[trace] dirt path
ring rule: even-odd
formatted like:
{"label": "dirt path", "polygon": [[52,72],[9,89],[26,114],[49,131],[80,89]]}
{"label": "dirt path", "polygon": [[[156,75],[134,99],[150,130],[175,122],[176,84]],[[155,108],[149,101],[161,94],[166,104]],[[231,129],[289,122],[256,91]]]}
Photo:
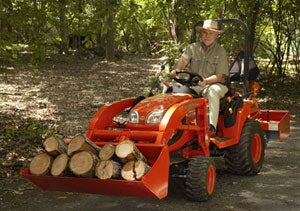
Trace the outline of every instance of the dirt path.
{"label": "dirt path", "polygon": [[142,198],[105,196],[88,194],[53,192],[41,191],[24,179],[16,176],[13,180],[8,178],[1,181],[1,187],[0,206],[1,210],[142,210],[228,210],[270,210],[274,211],[291,210],[300,210],[300,170],[299,166],[300,154],[300,146],[299,142],[300,132],[300,120],[293,124],[291,136],[286,142],[282,143],[275,141],[271,141],[266,152],[265,162],[261,173],[256,176],[250,177],[235,176],[227,173],[220,164],[217,176],[217,182],[215,192],[213,197],[210,201],[201,203],[190,202],[184,197],[180,181],[171,180],[170,184],[168,197],[162,200]]}
{"label": "dirt path", "polygon": [[[184,196],[181,181],[170,179],[169,194],[164,200],[128,197],[117,197],[85,194],[41,191],[15,172],[15,176],[0,178],[0,210],[146,210],[290,210],[300,210],[300,169],[299,165],[300,155],[300,119],[295,118],[292,122],[292,133],[286,142],[270,141],[266,153],[263,169],[257,176],[249,177],[236,176],[229,174],[224,170],[223,161],[218,159],[217,183],[214,195],[210,201],[202,203],[189,202]],[[33,77],[32,74],[21,72],[15,75],[1,78],[0,89],[1,93],[0,100],[1,116],[18,118],[23,121],[30,119],[42,122],[65,137],[69,137],[79,133],[84,133],[91,117],[103,103],[127,97],[137,96],[144,91],[143,85],[147,83],[149,76],[153,76],[159,68],[158,59],[142,59],[137,56],[111,64],[107,64],[96,59],[86,60],[80,60],[64,58],[56,58],[55,62],[49,61],[41,65],[41,73]],[[0,145],[0,155],[3,150]]]}

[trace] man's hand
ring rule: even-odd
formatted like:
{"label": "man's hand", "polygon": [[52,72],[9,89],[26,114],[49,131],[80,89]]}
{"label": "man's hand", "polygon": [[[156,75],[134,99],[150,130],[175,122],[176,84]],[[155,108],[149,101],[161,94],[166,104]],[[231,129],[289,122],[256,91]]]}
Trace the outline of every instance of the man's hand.
{"label": "man's hand", "polygon": [[172,78],[176,77],[177,73],[175,72],[180,72],[178,71],[182,70],[187,66],[188,62],[183,59],[179,59],[179,60],[176,66],[175,65],[175,69],[171,71],[171,76]]}
{"label": "man's hand", "polygon": [[177,76],[177,71],[180,71],[176,69],[177,70],[172,70],[171,73],[171,77],[173,78]]}
{"label": "man's hand", "polygon": [[198,85],[201,87],[203,87],[207,85],[207,82],[205,78],[203,81],[200,81],[199,79]]}

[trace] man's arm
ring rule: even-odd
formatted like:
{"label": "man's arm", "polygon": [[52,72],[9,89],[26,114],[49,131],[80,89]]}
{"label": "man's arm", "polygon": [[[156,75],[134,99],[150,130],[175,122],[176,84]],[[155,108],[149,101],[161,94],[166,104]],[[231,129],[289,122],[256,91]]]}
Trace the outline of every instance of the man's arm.
{"label": "man's arm", "polygon": [[174,77],[176,76],[176,71],[181,70],[182,70],[187,66],[188,62],[184,59],[180,58],[178,62],[175,67],[175,69],[171,71],[171,76]]}
{"label": "man's arm", "polygon": [[202,87],[207,85],[217,83],[221,81],[225,76],[225,74],[219,73],[220,74],[216,74],[211,76],[207,78],[202,81],[199,81],[198,85]]}

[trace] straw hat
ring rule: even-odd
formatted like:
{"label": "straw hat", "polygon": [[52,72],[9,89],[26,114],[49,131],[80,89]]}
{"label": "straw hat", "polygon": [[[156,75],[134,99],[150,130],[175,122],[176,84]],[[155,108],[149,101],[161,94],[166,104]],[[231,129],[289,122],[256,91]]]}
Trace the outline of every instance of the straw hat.
{"label": "straw hat", "polygon": [[217,21],[209,19],[210,20],[204,20],[203,25],[204,26],[197,26],[195,27],[196,31],[200,32],[203,29],[214,31],[220,33],[224,32],[221,29],[220,31],[220,27]]}

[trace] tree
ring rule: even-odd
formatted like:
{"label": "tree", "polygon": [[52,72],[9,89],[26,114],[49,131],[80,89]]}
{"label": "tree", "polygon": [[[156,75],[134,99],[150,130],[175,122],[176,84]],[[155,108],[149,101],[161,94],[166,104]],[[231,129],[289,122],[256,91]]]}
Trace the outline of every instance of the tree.
{"label": "tree", "polygon": [[114,25],[113,18],[115,11],[115,7],[117,7],[117,4],[109,0],[107,0],[106,3],[106,7],[108,11],[108,13],[105,18],[106,18],[106,24],[108,25],[108,29],[105,37],[106,39],[106,59],[108,62],[116,60],[115,59],[115,55],[114,36]]}
{"label": "tree", "polygon": [[67,0],[59,0],[59,19],[60,21],[59,28],[61,40],[60,51],[61,55],[63,53],[68,53],[68,25],[66,17],[67,11],[66,7],[67,5]]}

